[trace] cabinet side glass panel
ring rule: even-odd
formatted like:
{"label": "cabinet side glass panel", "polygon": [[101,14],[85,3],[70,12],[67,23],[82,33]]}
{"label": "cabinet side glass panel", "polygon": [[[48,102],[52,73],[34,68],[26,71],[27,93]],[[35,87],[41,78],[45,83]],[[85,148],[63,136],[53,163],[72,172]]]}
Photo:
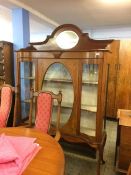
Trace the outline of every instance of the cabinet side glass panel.
{"label": "cabinet side glass panel", "polygon": [[[71,76],[69,72],[65,66],[63,64],[59,63],[53,63],[48,69],[44,77],[42,88],[44,90],[50,91],[56,94],[60,91],[62,92],[62,96],[61,111],[61,126],[63,126],[67,122],[70,117],[72,110],[73,103],[74,99],[74,94],[72,80]],[[52,122],[55,123],[56,119],[57,108],[56,107],[56,103],[54,103],[52,118]]]}
{"label": "cabinet side glass panel", "polygon": [[21,62],[20,66],[21,74],[21,78],[20,76],[21,80],[21,106],[22,118],[27,118],[29,115],[29,109],[30,105],[29,107],[30,91],[32,87],[34,90],[34,84],[35,74],[35,70],[34,63],[32,62]]}
{"label": "cabinet side glass panel", "polygon": [[95,136],[96,128],[96,118],[97,106],[97,102],[98,84],[98,65],[96,64],[83,64],[82,79],[82,87],[81,104],[81,115],[80,128],[80,132],[91,136]]}

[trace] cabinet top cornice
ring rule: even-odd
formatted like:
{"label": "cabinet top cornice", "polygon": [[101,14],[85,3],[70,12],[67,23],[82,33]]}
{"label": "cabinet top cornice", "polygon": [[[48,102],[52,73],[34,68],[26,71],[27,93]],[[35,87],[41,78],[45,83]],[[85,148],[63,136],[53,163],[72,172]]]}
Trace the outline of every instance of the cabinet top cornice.
{"label": "cabinet top cornice", "polygon": [[[90,38],[88,34],[89,33],[84,33],[76,26],[72,24],[64,24],[58,27],[53,31],[51,35],[47,36],[47,37],[44,41],[40,42],[29,43],[29,47],[18,50],[21,51],[56,51],[69,52],[74,51],[72,52],[78,51],[76,52],[95,51],[100,50],[107,51],[108,47],[107,49],[108,44],[109,44],[114,40],[95,40]],[[56,39],[62,32],[71,32],[77,36],[78,36],[77,44],[73,47],[70,49],[61,49],[58,44]],[[62,42],[66,42],[64,39]]]}

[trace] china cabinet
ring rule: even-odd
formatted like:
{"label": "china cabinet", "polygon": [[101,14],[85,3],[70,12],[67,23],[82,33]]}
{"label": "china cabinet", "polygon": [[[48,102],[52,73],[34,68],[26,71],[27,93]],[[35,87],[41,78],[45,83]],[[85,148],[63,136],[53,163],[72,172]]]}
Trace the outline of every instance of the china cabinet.
{"label": "china cabinet", "polygon": [[4,83],[8,84],[13,85],[13,80],[14,82],[13,76],[14,78],[13,73],[13,44],[9,42],[4,41],[0,41],[0,85],[2,85]]}
{"label": "china cabinet", "polygon": [[[78,144],[86,144],[92,147],[98,151],[98,159],[97,174],[100,175],[100,161],[103,161],[103,152],[104,146],[106,139],[106,133],[104,130],[104,118],[105,112],[106,90],[106,83],[108,71],[108,65],[103,66],[104,64],[104,60],[108,56],[109,52],[106,48],[108,44],[112,42],[112,40],[94,40],[89,38],[88,34],[82,32],[77,26],[69,24],[65,24],[56,28],[54,32],[43,42],[31,43],[29,47],[17,51],[17,63],[16,85],[18,89],[18,93],[19,97],[18,99],[19,105],[18,112],[19,120],[23,119],[21,116],[22,107],[22,103],[28,103],[30,97],[29,92],[32,88],[36,91],[41,89],[45,90],[49,90],[55,93],[62,91],[61,128],[61,137],[66,141]],[[28,76],[24,76],[20,73],[22,64],[28,64],[29,68],[27,71]],[[25,99],[22,99],[21,91],[23,87],[21,85],[24,78],[26,88],[25,93]],[[52,122],[55,123],[56,111],[54,102],[53,117]]]}
{"label": "china cabinet", "polygon": [[[2,84],[7,84],[14,85],[14,68],[13,63],[14,65],[13,49],[13,44],[9,42],[5,41],[0,41],[0,86],[4,85]],[[13,118],[13,109],[12,107],[11,111],[8,121],[8,126],[12,126]],[[13,99],[13,106],[14,104],[14,97]]]}

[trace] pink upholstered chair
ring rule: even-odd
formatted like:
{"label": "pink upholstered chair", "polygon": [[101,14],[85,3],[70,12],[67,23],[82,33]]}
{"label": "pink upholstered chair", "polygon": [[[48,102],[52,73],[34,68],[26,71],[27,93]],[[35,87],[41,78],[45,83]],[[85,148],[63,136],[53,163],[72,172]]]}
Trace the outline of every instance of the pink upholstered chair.
{"label": "pink upholstered chair", "polygon": [[[32,126],[32,119],[33,107],[34,97],[35,99],[36,104],[35,121],[35,128],[40,130],[44,133],[50,133],[48,134],[54,135],[54,134],[50,134],[52,133],[55,131],[55,138],[58,141],[60,137],[59,127],[60,123],[60,110],[62,98],[61,92],[60,92],[57,94],[51,93],[53,92],[45,91],[41,91],[37,92],[32,92],[31,99],[30,107],[29,122],[29,126]],[[56,125],[54,127],[50,125],[52,117],[52,115],[53,103],[56,98],[58,104],[57,109],[57,114]]]}
{"label": "pink upholstered chair", "polygon": [[0,104],[0,127],[6,127],[7,123],[11,108],[12,104],[12,100],[13,92],[14,90],[12,86],[4,84],[5,85],[2,85],[0,89],[1,93]]}

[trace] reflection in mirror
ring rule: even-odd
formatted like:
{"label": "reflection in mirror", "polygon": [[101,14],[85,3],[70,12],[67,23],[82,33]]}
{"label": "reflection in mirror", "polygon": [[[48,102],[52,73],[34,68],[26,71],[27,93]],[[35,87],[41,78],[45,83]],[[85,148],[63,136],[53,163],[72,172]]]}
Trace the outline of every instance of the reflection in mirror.
{"label": "reflection in mirror", "polygon": [[95,136],[96,130],[96,116],[97,106],[98,82],[98,65],[96,64],[83,64],[82,82],[82,90],[81,107],[81,115],[80,128],[80,132],[91,136]]}
{"label": "reflection in mirror", "polygon": [[79,40],[79,38],[77,34],[73,31],[64,31],[60,33],[56,38],[57,39],[55,39],[58,46],[63,49],[70,49],[76,46]]}
{"label": "reflection in mirror", "polygon": [[[45,75],[42,86],[42,90],[52,91],[54,93],[58,93],[60,91],[62,92],[62,96],[61,113],[61,126],[68,122],[67,121],[70,117],[72,110],[74,98],[74,94],[72,81],[71,76],[67,69],[63,64],[59,63],[54,63],[56,64],[52,64],[48,69]],[[52,121],[55,123],[56,119],[56,111],[55,103],[53,109]]]}

